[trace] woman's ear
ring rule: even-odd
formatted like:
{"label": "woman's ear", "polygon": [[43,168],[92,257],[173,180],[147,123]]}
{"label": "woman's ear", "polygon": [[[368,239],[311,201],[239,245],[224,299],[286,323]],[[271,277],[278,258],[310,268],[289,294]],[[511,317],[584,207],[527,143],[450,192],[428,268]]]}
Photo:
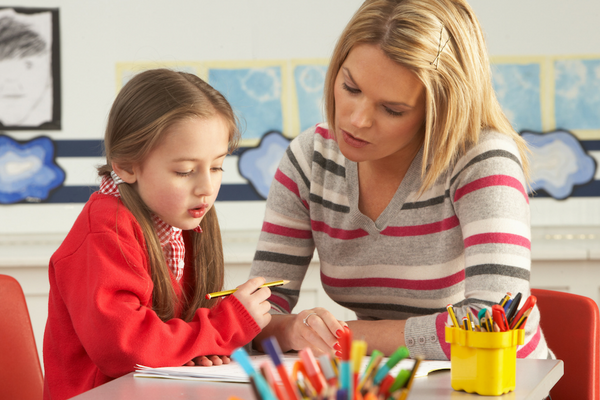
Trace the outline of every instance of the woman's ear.
{"label": "woman's ear", "polygon": [[112,161],[111,165],[114,172],[125,182],[129,184],[132,184],[136,182],[137,178],[135,172],[136,171],[132,168],[126,169],[128,168],[123,168],[119,165]]}

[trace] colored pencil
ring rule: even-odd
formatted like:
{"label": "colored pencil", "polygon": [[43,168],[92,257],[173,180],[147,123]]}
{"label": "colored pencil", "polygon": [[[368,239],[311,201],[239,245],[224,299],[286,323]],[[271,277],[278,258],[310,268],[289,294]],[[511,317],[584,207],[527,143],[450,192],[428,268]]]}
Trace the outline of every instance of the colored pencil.
{"label": "colored pencil", "polygon": [[[224,291],[210,293],[205,296],[205,298],[210,300],[210,299],[223,296],[230,295],[236,292],[238,288]],[[291,281],[287,280],[279,280],[277,281],[269,282],[262,285],[259,287],[265,287],[280,286],[285,285]]]}

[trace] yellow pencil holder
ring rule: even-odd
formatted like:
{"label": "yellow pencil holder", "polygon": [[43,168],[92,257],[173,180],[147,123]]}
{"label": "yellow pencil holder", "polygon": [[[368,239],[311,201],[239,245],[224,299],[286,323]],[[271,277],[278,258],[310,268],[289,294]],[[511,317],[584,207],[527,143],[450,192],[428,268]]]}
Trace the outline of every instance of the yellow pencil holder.
{"label": "yellow pencil holder", "polygon": [[481,395],[501,395],[514,390],[516,377],[516,354],[517,346],[524,343],[524,329],[511,330],[504,332],[478,332],[450,327],[445,327],[446,342],[451,344],[451,385],[454,390],[460,390]]}

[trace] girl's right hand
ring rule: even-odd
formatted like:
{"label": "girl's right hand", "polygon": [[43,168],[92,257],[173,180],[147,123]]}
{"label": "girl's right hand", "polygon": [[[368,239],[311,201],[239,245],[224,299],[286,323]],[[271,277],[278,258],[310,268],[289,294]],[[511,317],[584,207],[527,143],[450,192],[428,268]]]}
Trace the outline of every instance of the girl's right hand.
{"label": "girl's right hand", "polygon": [[233,294],[237,299],[246,309],[254,319],[262,330],[271,320],[271,315],[268,313],[271,307],[270,303],[266,300],[270,297],[272,291],[267,287],[261,288],[260,286],[266,282],[263,277],[257,277],[249,280],[245,283],[237,287],[237,291]]}

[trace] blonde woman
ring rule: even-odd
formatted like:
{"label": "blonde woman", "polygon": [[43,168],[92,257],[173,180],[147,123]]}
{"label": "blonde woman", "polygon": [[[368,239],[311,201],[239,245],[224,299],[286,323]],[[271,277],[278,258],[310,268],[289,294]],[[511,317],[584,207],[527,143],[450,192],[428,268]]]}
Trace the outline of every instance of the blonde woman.
{"label": "blonde woman", "polygon": [[[309,346],[318,351],[339,351],[338,332],[347,324],[357,337],[366,339],[370,350],[377,349],[389,355],[400,345],[407,345],[412,356],[420,355],[430,359],[449,359],[449,345],[445,343],[444,326],[450,322],[445,306],[454,304],[458,319],[499,302],[507,292],[529,297],[530,253],[529,205],[527,191],[526,145],[506,120],[492,89],[489,64],[481,29],[471,7],[464,0],[368,0],[360,7],[343,32],[334,51],[325,84],[327,122],[302,133],[291,144],[281,162],[268,196],[266,216],[250,276],[292,280],[286,287],[271,289],[272,320],[255,340],[255,347],[260,348],[260,339],[275,334],[284,351]],[[326,309],[294,310],[301,284],[315,249],[319,256],[323,288],[334,301],[356,312],[357,321],[340,322]],[[518,350],[518,357],[545,358],[551,356],[539,326],[539,312],[535,308],[527,321],[525,345]]]}

